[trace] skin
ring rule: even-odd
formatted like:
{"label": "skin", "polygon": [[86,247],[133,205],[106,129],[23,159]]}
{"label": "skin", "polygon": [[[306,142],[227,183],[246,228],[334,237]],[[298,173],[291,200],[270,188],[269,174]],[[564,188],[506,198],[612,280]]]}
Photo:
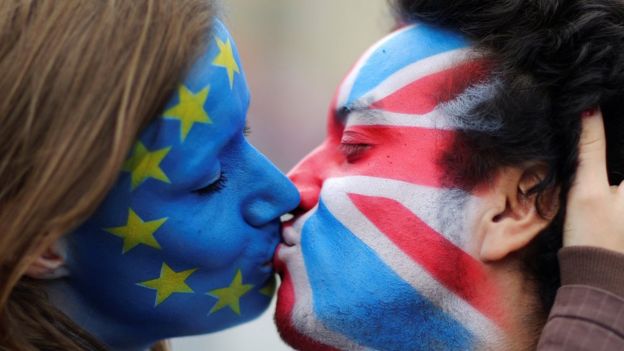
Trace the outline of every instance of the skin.
{"label": "skin", "polygon": [[[565,246],[582,245],[602,247],[624,253],[624,235],[620,213],[624,210],[623,187],[609,187],[606,177],[606,168],[604,130],[600,111],[593,111],[584,118],[583,137],[581,141],[581,160],[576,184],[571,191],[568,212],[576,214],[567,218],[564,242]],[[102,313],[101,309],[114,308],[137,312],[134,305],[125,301],[124,306],[116,306],[114,302],[108,301],[106,306],[98,308],[91,299],[75,289],[70,282],[74,278],[65,278],[61,281],[50,282],[50,292],[53,298],[65,311],[95,334],[112,336],[110,338],[102,337],[103,340],[120,340],[124,338],[128,326],[122,324],[118,330],[113,330],[111,326],[118,322],[114,315],[118,313]],[[32,275],[50,275],[55,277],[80,270],[67,265],[60,269],[50,263],[50,257],[43,256],[31,269]],[[302,199],[302,209],[311,208],[317,203],[319,191],[308,187],[303,182],[298,182],[299,190],[305,195]],[[73,255],[70,244],[71,240],[58,245],[51,251],[56,254],[61,252],[68,262]],[[238,134],[242,128],[242,123],[237,123],[233,136],[225,136],[226,141],[242,139]],[[187,310],[182,312],[189,321],[193,320],[191,312]],[[142,349],[138,347],[124,345],[115,349]],[[281,296],[279,309],[284,310],[284,301],[288,297]],[[110,255],[121,254],[118,246]],[[319,349],[327,349],[324,345],[312,343]],[[124,255],[143,247],[140,245],[135,248],[130,249]],[[596,219],[595,213],[601,213],[600,219]],[[161,303],[171,303],[171,297]],[[99,334],[97,329],[109,329]],[[55,267],[54,272],[49,271],[51,266]],[[288,188],[285,193],[293,194]],[[154,316],[145,317],[152,321]],[[595,211],[597,205],[602,211]],[[107,288],[106,281],[101,287]],[[282,266],[282,271],[286,273],[286,268]],[[247,283],[246,276],[242,283]],[[320,164],[316,170],[323,168]],[[192,241],[191,246],[198,243]],[[137,288],[133,286],[128,291]],[[145,318],[140,322],[145,324]],[[283,265],[278,259],[278,264]],[[205,134],[212,137],[215,135]],[[283,185],[280,180],[278,184]]]}
{"label": "skin", "polygon": [[276,264],[282,275],[276,319],[283,338],[297,349],[318,350],[374,348],[390,350],[413,349],[492,349],[502,346],[504,330],[509,322],[501,307],[503,294],[497,274],[482,262],[479,252],[486,240],[478,234],[485,226],[479,221],[491,212],[488,188],[477,194],[469,194],[445,183],[440,160],[451,148],[455,135],[453,123],[440,112],[439,104],[464,88],[463,82],[473,79],[478,63],[465,52],[470,45],[457,34],[426,26],[410,26],[393,33],[369,49],[338,89],[329,113],[326,139],[288,174],[301,193],[301,202],[297,216],[283,227],[284,242],[276,255]]}
{"label": "skin", "polygon": [[575,182],[568,195],[569,199],[564,234],[564,246],[592,246],[624,253],[624,219],[622,215],[624,211],[624,182],[618,186],[610,186],[607,175],[606,148],[606,140],[602,115],[600,109],[591,109],[584,113],[582,123],[583,128],[579,148],[579,165]]}
{"label": "skin", "polygon": [[62,259],[62,265],[47,272],[49,280],[47,288],[53,302],[79,324],[115,350],[143,350],[156,341],[170,337],[212,332],[242,323],[260,315],[268,306],[274,290],[273,253],[279,241],[280,216],[295,207],[299,200],[297,191],[284,175],[247,141],[244,135],[249,93],[234,42],[222,23],[217,21],[206,52],[197,61],[164,110],[142,133],[130,154],[117,182],[94,215],[53,249]]}
{"label": "skin", "polygon": [[[466,197],[470,199],[456,214],[463,236],[442,250],[431,239],[447,234],[437,227],[426,236],[424,227],[434,228],[435,214],[440,214],[442,196],[429,196],[440,191],[440,170],[436,161],[448,148],[453,132],[439,131],[447,122],[418,124],[386,113],[390,110],[419,114],[415,100],[425,104],[429,96],[443,96],[421,88],[410,92],[410,102],[388,99],[362,89],[355,94],[352,72],[339,89],[330,109],[327,138],[289,174],[303,197],[295,218],[284,226],[284,241],[276,255],[276,264],[283,278],[279,293],[276,321],[285,341],[302,350],[367,349],[485,349],[534,350],[536,340],[535,325],[542,323],[531,314],[537,304],[531,285],[509,254],[523,248],[549,221],[536,214],[535,199],[524,195],[542,175],[539,167],[510,167],[499,170],[494,177]],[[598,109],[584,112],[578,174],[569,195],[563,246],[593,246],[624,253],[624,184],[609,186],[606,170],[606,144],[602,117]],[[479,330],[472,329],[468,338],[453,332],[474,322],[469,315],[457,324],[445,322],[427,303],[417,303],[413,293],[402,285],[408,281],[416,291],[431,289],[429,274],[448,288],[453,283],[472,285],[475,291],[486,291],[487,304],[477,311],[493,323]],[[367,74],[392,73],[391,63],[410,55],[398,55],[385,39],[370,50],[381,50],[386,56],[372,65]],[[439,309],[452,315],[450,295],[434,294],[425,297]],[[483,268],[483,276],[467,274],[460,267],[469,267],[475,262]],[[464,295],[459,298],[475,307],[479,304]],[[437,268],[450,266],[462,276]],[[458,248],[466,254],[465,261],[458,260]],[[426,261],[426,251],[434,251],[431,262]],[[412,48],[420,44],[415,41],[402,43]],[[401,258],[409,254],[417,265]],[[398,274],[402,280],[387,279]],[[447,333],[440,332],[441,324]]]}

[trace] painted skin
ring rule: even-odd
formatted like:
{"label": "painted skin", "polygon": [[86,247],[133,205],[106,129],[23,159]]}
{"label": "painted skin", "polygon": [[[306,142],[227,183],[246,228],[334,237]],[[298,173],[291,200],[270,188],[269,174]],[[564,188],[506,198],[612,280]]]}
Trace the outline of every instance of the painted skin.
{"label": "painted skin", "polygon": [[503,322],[498,307],[498,293],[482,264],[471,253],[470,209],[475,197],[446,182],[440,160],[452,148],[456,127],[439,106],[464,89],[480,70],[481,65],[466,40],[457,34],[426,25],[413,25],[398,30],[376,44],[359,60],[340,86],[330,108],[326,139],[288,174],[302,194],[297,217],[284,225],[283,236],[285,243],[278,248],[275,261],[283,281],[278,293],[276,319],[282,338],[299,350],[369,349],[394,350],[455,350],[488,349],[500,342]]}
{"label": "painted skin", "polygon": [[163,338],[218,331],[258,317],[268,306],[274,290],[273,253],[279,241],[280,216],[295,207],[299,200],[297,191],[287,178],[244,138],[249,93],[233,39],[221,22],[216,21],[207,50],[198,60],[160,116],[144,130],[128,158],[119,179],[94,215],[66,239],[68,277],[50,283],[49,291],[54,302],[83,327],[115,350],[140,350]]}

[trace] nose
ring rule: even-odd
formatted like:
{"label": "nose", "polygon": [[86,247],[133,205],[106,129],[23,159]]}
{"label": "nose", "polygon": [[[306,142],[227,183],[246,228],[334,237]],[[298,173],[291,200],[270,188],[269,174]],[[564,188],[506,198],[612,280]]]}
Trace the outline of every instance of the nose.
{"label": "nose", "polygon": [[324,178],[324,171],[328,165],[323,163],[331,161],[323,157],[326,146],[322,144],[314,150],[298,163],[288,174],[288,176],[298,189],[301,199],[299,204],[298,211],[306,212],[316,206],[319,200],[321,190]]}
{"label": "nose", "polygon": [[286,176],[271,162],[262,154],[250,145],[248,145],[247,156],[245,162],[245,169],[240,171],[246,173],[246,184],[241,184],[249,190],[249,195],[243,205],[243,216],[246,221],[253,226],[260,227],[278,219],[282,215],[296,208],[299,203],[299,194],[296,188]]}

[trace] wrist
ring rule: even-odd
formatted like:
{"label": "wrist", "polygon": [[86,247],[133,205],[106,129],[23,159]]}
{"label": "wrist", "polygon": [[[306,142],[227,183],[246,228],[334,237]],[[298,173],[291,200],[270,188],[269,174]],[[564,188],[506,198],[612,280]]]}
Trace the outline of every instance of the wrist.
{"label": "wrist", "polygon": [[624,254],[603,248],[586,246],[570,246],[561,249],[558,254],[560,264],[561,280],[562,286],[567,285],[586,285],[606,290],[619,296],[624,297]]}

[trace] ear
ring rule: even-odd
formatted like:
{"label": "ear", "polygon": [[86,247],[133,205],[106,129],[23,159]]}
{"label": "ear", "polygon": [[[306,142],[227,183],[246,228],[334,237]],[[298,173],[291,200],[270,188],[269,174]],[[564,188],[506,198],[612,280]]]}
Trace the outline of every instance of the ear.
{"label": "ear", "polygon": [[63,239],[60,239],[53,244],[47,247],[42,254],[38,256],[34,262],[29,266],[25,273],[26,276],[36,279],[55,279],[69,275],[69,272],[66,266],[66,251],[64,245]]}
{"label": "ear", "polygon": [[558,190],[546,190],[540,197],[540,208],[543,212],[538,211],[537,194],[531,194],[531,190],[546,176],[547,167],[539,165],[534,165],[521,168],[511,167],[501,169],[497,174],[494,181],[481,193],[485,206],[478,230],[481,235],[479,254],[481,261],[500,261],[510,254],[523,248],[543,230],[549,223],[558,207]]}

